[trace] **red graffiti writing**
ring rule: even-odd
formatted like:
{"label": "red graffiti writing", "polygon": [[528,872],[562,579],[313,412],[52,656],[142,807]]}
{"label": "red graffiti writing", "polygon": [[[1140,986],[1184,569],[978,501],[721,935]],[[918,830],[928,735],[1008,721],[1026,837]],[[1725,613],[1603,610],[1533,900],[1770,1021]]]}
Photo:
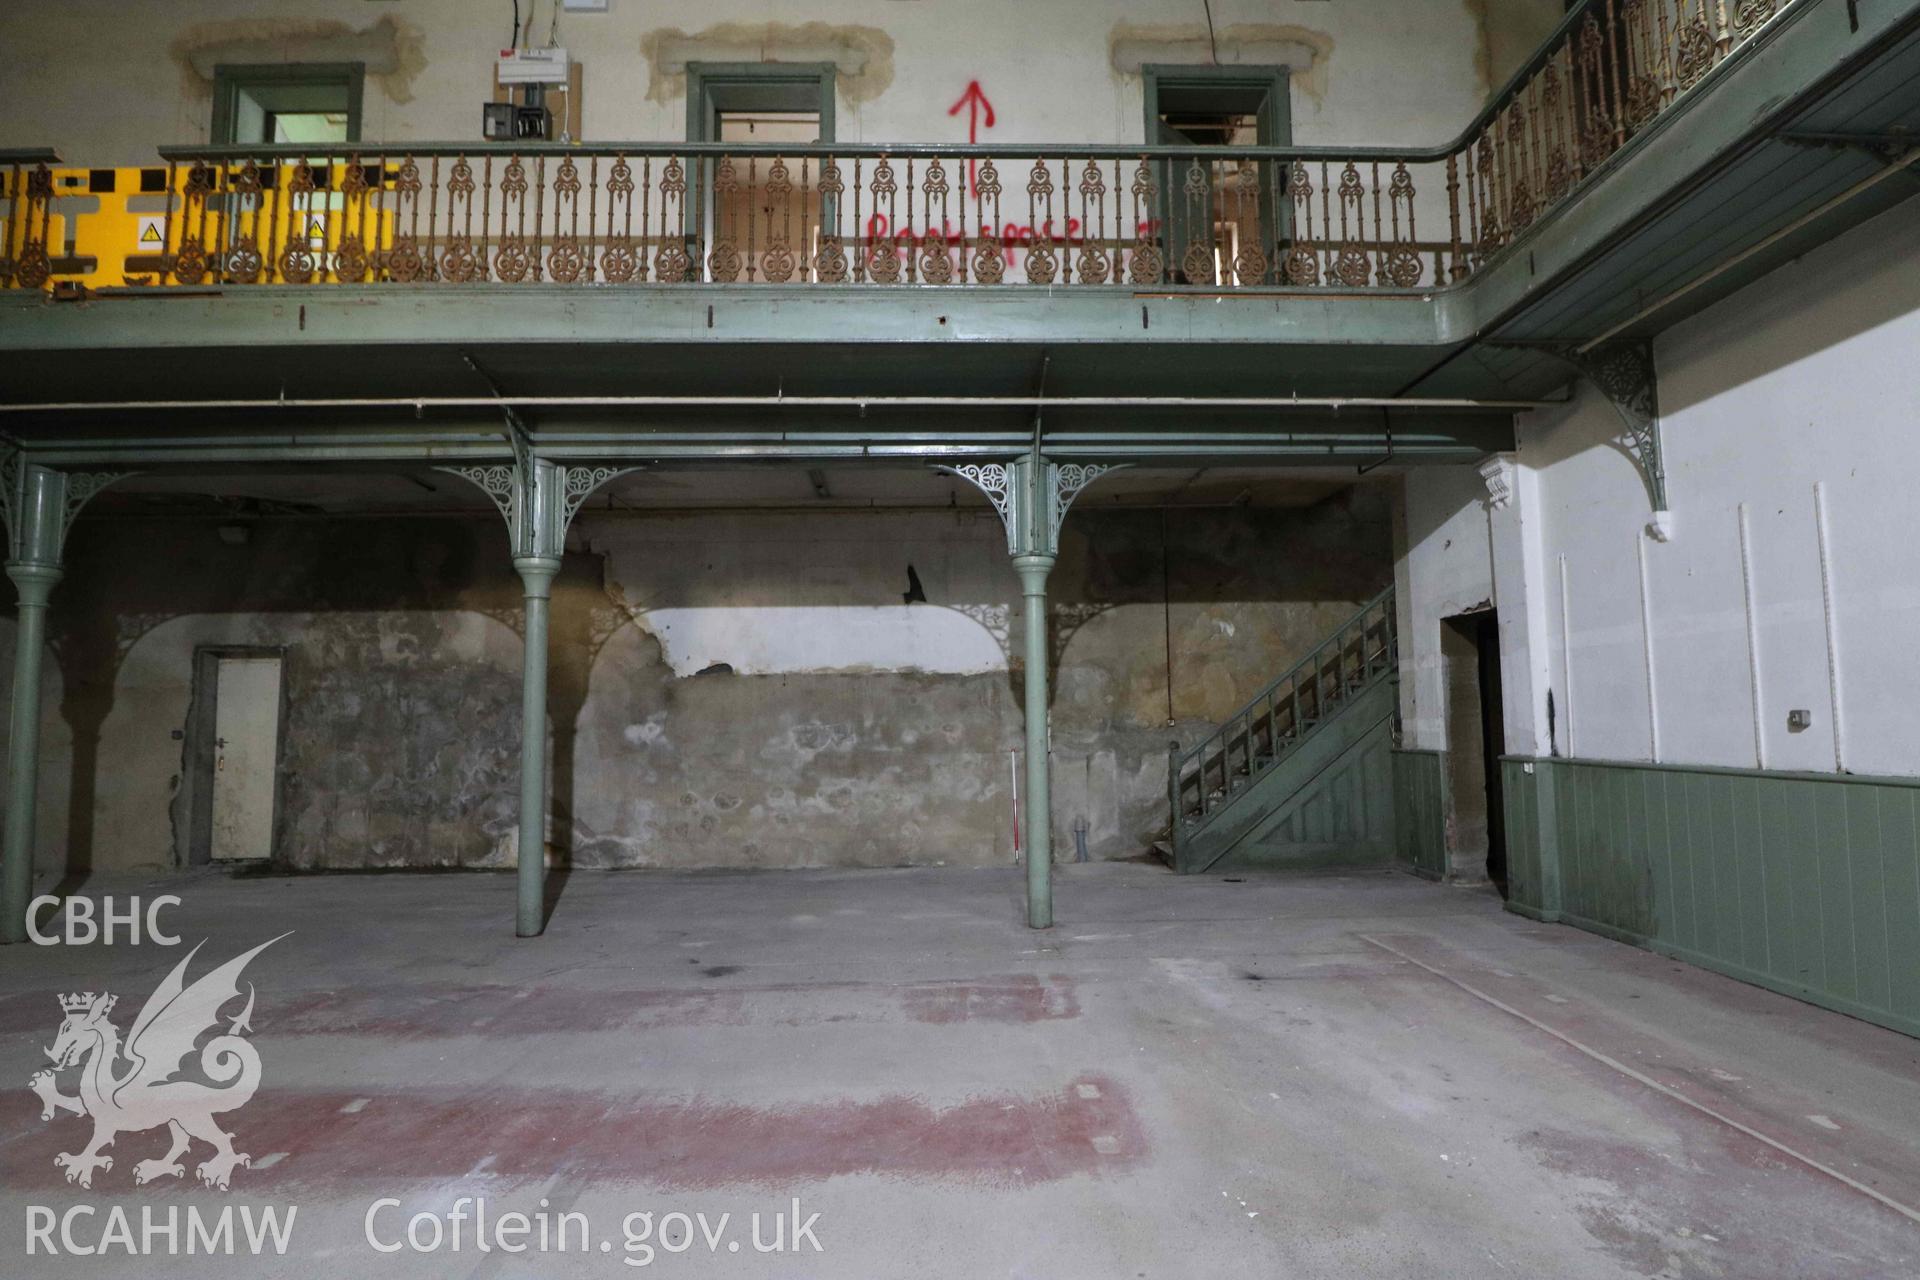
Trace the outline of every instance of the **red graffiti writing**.
{"label": "red graffiti writing", "polygon": [[[998,228],[977,224],[965,239],[977,246],[983,237],[995,237],[1003,251],[1009,269],[1017,263],[1017,250],[1039,242],[1080,248],[1088,242],[1081,219],[1068,217],[1063,231],[1055,231],[1051,218],[1037,226],[1008,222]],[[962,244],[961,230],[943,218],[937,238],[931,226],[917,230],[909,226],[896,229],[887,215],[875,213],[867,219],[865,230],[869,246],[882,246],[890,241],[903,258],[931,242],[959,248]],[[1159,219],[1138,222],[1134,231],[1141,239],[1151,239],[1159,232]]]}

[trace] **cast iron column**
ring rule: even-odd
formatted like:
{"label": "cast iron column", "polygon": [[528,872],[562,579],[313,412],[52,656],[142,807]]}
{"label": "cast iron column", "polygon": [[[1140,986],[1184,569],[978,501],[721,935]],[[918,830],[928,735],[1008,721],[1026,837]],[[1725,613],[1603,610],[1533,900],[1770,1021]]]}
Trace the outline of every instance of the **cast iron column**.
{"label": "cast iron column", "polygon": [[26,940],[26,911],[31,895],[35,846],[42,662],[49,595],[62,576],[61,557],[68,523],[87,499],[118,476],[110,473],[68,474],[28,463],[16,452],[6,458],[0,489],[10,542],[6,573],[18,590],[18,610],[7,773],[7,809],[0,858],[0,942],[14,943]]}
{"label": "cast iron column", "polygon": [[551,586],[561,568],[567,528],[583,500],[606,481],[635,469],[604,466],[569,467],[535,457],[516,439],[515,463],[441,468],[473,482],[492,498],[508,524],[514,566],[524,587],[524,638],[520,799],[518,816],[516,934],[521,937],[537,937],[543,930],[548,805],[547,752],[547,683]]}
{"label": "cast iron column", "polygon": [[1099,464],[1056,464],[1045,458],[1037,435],[1032,449],[1010,463],[973,464],[938,468],[970,481],[987,495],[1004,521],[1012,563],[1022,582],[1023,600],[1026,787],[1023,818],[1026,833],[1027,923],[1036,930],[1051,927],[1053,920],[1051,889],[1051,813],[1050,808],[1047,578],[1057,559],[1059,532],[1067,509],[1080,490],[1113,467]]}
{"label": "cast iron column", "polygon": [[1035,929],[1052,927],[1053,919],[1051,892],[1051,819],[1050,800],[1048,639],[1046,582],[1056,557],[1050,554],[1015,555],[1013,564],[1021,580],[1024,599],[1026,790],[1024,822],[1026,826],[1027,923]]}
{"label": "cast iron column", "polygon": [[520,808],[518,822],[516,934],[521,937],[535,937],[542,931],[547,817],[546,720],[550,587],[561,566],[559,557],[516,557],[514,563],[525,587]]}

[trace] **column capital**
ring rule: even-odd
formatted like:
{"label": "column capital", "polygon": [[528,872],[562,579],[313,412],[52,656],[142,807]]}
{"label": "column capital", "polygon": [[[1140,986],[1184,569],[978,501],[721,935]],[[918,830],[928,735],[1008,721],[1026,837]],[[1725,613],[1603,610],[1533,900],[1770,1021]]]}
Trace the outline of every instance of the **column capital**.
{"label": "column capital", "polygon": [[8,561],[5,566],[6,575],[14,583],[23,604],[45,604],[53,588],[64,577],[64,570],[59,564],[34,561]]}
{"label": "column capital", "polygon": [[1058,550],[1059,536],[1066,513],[1079,493],[1101,476],[1128,464],[1055,463],[1035,450],[1008,462],[935,466],[935,470],[967,480],[986,495],[1004,522],[1010,556],[1045,556],[1050,564]]}
{"label": "column capital", "polygon": [[641,468],[606,465],[570,466],[525,454],[512,462],[439,467],[440,471],[466,479],[488,495],[507,523],[514,560],[558,559],[563,555],[566,533],[583,502],[604,483]]}
{"label": "column capital", "polygon": [[70,526],[84,506],[103,489],[131,472],[65,472],[30,462],[22,449],[12,448],[0,458],[0,516],[6,523],[8,564],[35,564],[58,568]]}
{"label": "column capital", "polygon": [[521,578],[528,597],[546,598],[550,596],[552,583],[561,570],[562,562],[558,557],[536,556],[516,556],[513,560],[514,568]]}
{"label": "column capital", "polygon": [[1012,556],[1012,564],[1017,573],[1027,585],[1029,591],[1044,591],[1046,579],[1057,562],[1057,557],[1052,554],[1021,553]]}

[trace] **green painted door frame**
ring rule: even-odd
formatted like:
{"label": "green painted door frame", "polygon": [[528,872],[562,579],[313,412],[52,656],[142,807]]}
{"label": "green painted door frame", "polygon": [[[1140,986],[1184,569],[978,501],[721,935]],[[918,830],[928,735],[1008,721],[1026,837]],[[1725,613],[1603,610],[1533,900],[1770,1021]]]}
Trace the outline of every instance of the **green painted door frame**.
{"label": "green painted door frame", "polygon": [[215,143],[250,143],[262,140],[237,138],[240,94],[255,90],[271,99],[278,94],[289,98],[330,87],[344,90],[347,101],[347,141],[361,140],[365,64],[358,62],[332,63],[220,64],[214,68],[213,113],[209,138]]}
{"label": "green painted door frame", "polygon": [[719,141],[719,115],[726,111],[818,111],[820,126],[819,141],[835,141],[835,89],[836,65],[830,62],[806,63],[687,63],[687,141]]}
{"label": "green painted door frame", "polygon": [[[1170,112],[1190,111],[1252,114],[1256,120],[1256,144],[1263,146],[1283,146],[1291,144],[1290,69],[1279,65],[1222,66],[1147,64],[1141,69],[1145,141],[1151,144],[1179,146],[1192,141],[1167,125],[1163,117]],[[1195,220],[1179,196],[1186,178],[1173,162],[1167,162],[1157,178],[1161,189],[1159,217],[1165,230],[1168,269],[1178,268],[1190,240],[1203,232],[1210,241],[1212,228],[1196,230],[1189,225]],[[1284,187],[1283,175],[1274,175],[1268,162],[1257,164],[1260,199],[1260,230],[1263,247],[1274,245],[1287,223],[1287,209],[1276,206],[1270,194]],[[1269,251],[1269,280],[1279,279],[1277,255]]]}

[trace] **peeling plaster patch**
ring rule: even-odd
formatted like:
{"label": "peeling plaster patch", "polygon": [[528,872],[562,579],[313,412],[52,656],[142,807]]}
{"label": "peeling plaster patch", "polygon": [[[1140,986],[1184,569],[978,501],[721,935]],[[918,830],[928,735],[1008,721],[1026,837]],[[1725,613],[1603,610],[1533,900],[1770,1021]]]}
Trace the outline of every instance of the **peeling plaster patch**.
{"label": "peeling plaster patch", "polygon": [[628,725],[622,732],[622,737],[629,745],[644,746],[664,742],[666,727],[665,722],[666,712],[656,712],[643,723]]}
{"label": "peeling plaster patch", "polygon": [[1326,65],[1333,49],[1333,38],[1327,33],[1294,25],[1272,24],[1238,24],[1219,29],[1211,42],[1205,24],[1141,25],[1123,22],[1115,25],[1109,39],[1111,64],[1122,75],[1138,75],[1146,63],[1201,65],[1212,64],[1216,45],[1219,65],[1284,66],[1291,70],[1293,85],[1317,106],[1323,100],[1327,85]]}
{"label": "peeling plaster patch", "polygon": [[983,674],[1006,669],[1006,656],[992,637],[963,613],[940,608],[769,605],[756,607],[703,606],[658,608],[646,611],[643,629],[657,636],[667,662],[676,677],[694,676],[720,663],[740,675],[917,673],[938,674]]}
{"label": "peeling plaster patch", "polygon": [[368,77],[380,85],[388,98],[395,103],[410,102],[412,79],[427,66],[422,30],[388,15],[360,31],[336,20],[289,18],[236,19],[194,24],[173,41],[168,51],[180,69],[186,95],[200,99],[211,95],[215,67],[221,64],[274,64],[308,62],[363,62]]}
{"label": "peeling plaster patch", "polygon": [[659,28],[644,35],[640,48],[650,67],[648,100],[662,104],[686,96],[686,65],[689,61],[751,63],[774,62],[828,62],[836,66],[836,93],[851,105],[877,98],[892,82],[894,42],[886,32],[874,27],[813,22],[798,26],[776,23],[721,23],[691,35],[676,28]]}

